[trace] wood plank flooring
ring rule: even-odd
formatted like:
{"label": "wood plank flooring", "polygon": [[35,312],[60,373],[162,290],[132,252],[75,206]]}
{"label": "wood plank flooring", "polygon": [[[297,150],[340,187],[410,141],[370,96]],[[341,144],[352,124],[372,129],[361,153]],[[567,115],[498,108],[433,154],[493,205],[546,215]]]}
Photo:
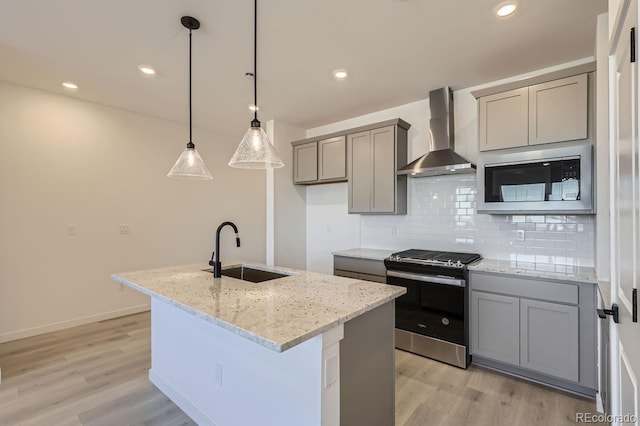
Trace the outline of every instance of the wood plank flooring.
{"label": "wood plank flooring", "polygon": [[[148,381],[147,374],[150,364],[150,318],[147,312],[0,344],[0,365],[3,377],[0,386],[0,426],[46,426],[194,425],[196,424]],[[473,366],[466,371],[401,351],[396,351],[396,426],[447,425],[539,425],[550,426],[574,424],[576,412],[595,412],[595,403]]]}

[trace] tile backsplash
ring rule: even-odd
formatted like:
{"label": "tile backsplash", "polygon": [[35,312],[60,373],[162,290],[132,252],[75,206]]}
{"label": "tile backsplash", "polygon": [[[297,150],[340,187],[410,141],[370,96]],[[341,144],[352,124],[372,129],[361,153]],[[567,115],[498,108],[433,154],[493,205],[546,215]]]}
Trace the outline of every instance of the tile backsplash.
{"label": "tile backsplash", "polygon": [[476,213],[476,175],[458,175],[437,177],[408,179],[408,213],[403,216],[376,216],[362,215],[360,222],[360,247],[397,249],[416,248],[478,252],[485,258],[516,261],[519,267],[539,269],[546,268],[560,272],[568,266],[594,266],[594,215],[492,215]]}

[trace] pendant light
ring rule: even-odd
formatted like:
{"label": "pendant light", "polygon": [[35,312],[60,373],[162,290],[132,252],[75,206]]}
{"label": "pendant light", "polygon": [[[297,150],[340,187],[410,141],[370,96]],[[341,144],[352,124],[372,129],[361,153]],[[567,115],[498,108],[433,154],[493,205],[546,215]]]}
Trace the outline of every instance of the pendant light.
{"label": "pendant light", "polygon": [[229,166],[237,168],[262,169],[280,168],[284,166],[282,161],[275,148],[262,128],[257,116],[258,105],[257,100],[257,4],[257,0],[254,0],[254,69],[253,73],[254,89],[254,117],[249,128],[245,134],[236,151],[230,161]]}
{"label": "pendant light", "polygon": [[192,52],[192,30],[197,30],[200,26],[200,22],[195,18],[188,16],[183,16],[181,19],[181,24],[189,30],[189,140],[184,151],[181,154],[167,176],[171,178],[175,178],[199,180],[211,180],[212,177],[202,158],[195,148],[195,144],[192,141],[192,68],[191,64]]}

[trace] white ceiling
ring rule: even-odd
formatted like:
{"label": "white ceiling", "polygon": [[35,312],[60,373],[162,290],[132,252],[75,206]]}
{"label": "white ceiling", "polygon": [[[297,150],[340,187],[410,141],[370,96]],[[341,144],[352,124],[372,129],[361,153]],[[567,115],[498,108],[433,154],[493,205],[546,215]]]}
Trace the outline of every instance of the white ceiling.
{"label": "white ceiling", "polygon": [[[258,2],[258,97],[261,121],[274,119],[309,128],[425,98],[429,90],[448,85],[455,90],[594,55],[596,15],[606,12],[607,0],[520,0],[519,13],[508,19],[497,20],[493,13],[497,0],[262,0]],[[252,68],[253,0],[0,0],[0,79],[182,123],[188,122],[188,31],[180,23],[180,16],[192,15],[201,21],[201,28],[193,33],[194,126],[242,136],[251,119],[252,82],[243,75]],[[155,78],[143,78],[136,68],[140,64],[152,64],[159,72]],[[348,81],[337,82],[330,73],[336,68],[346,68],[350,74]],[[71,95],[59,85],[66,80],[75,81],[81,88]]]}

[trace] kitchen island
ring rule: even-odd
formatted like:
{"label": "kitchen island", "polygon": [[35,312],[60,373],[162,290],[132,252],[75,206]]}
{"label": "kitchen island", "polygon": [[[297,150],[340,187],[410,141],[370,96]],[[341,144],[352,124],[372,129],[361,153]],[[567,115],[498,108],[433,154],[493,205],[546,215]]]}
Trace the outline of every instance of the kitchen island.
{"label": "kitchen island", "polygon": [[149,376],[152,382],[200,425],[339,425],[362,424],[387,426],[394,423],[394,299],[405,292],[404,288],[353,279],[256,264],[227,262],[222,270],[241,265],[283,273],[285,277],[257,283],[229,277],[213,278],[206,265],[190,265],[114,274],[112,279],[151,296],[152,340],[152,364]]}

